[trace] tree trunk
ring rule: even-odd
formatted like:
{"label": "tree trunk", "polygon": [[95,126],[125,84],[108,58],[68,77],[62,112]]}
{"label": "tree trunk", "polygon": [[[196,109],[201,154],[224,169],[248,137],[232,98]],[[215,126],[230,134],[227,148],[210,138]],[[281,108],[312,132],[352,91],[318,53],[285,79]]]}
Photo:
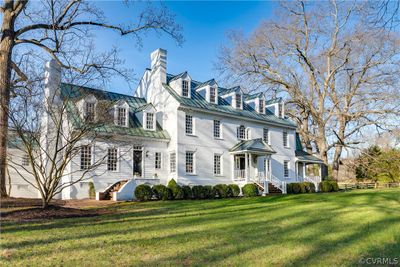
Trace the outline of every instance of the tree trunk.
{"label": "tree trunk", "polygon": [[335,152],[333,160],[333,167],[332,165],[333,176],[336,181],[338,181],[339,177],[340,159],[341,157],[342,147],[341,145],[337,145],[335,148]]}
{"label": "tree trunk", "polygon": [[4,8],[2,26],[2,36],[0,46],[0,196],[3,197],[7,196],[6,184],[7,154],[8,119],[9,104],[10,98],[10,87],[11,71],[12,67],[11,63],[12,57],[12,51],[14,44],[14,25],[15,15],[13,9],[13,1],[5,1],[3,8]]}

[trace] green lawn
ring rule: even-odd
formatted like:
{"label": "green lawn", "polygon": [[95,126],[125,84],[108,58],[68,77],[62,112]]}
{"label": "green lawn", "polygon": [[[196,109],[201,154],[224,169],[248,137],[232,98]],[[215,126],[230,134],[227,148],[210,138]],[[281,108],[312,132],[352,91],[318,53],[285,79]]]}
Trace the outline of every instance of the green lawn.
{"label": "green lawn", "polygon": [[18,223],[2,223],[1,238],[1,256],[0,265],[22,266],[80,266],[140,266],[144,265],[161,266],[181,265],[220,266],[311,265],[329,266],[334,265],[357,265],[361,257],[383,257],[400,258],[400,189],[386,189],[320,194],[291,195],[240,199],[197,201],[177,201],[118,204],[109,208],[114,209],[119,213],[90,218],[64,219],[42,222]]}

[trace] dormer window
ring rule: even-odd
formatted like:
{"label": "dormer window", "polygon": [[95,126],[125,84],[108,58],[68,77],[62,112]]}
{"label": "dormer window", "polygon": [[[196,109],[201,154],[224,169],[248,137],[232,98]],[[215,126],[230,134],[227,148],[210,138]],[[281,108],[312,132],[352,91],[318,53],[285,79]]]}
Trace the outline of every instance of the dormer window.
{"label": "dormer window", "polygon": [[265,103],[263,99],[260,99],[259,102],[259,113],[264,114],[265,112]]}
{"label": "dormer window", "polygon": [[238,109],[242,108],[242,95],[240,94],[235,94],[235,102],[236,108],[240,108]]}
{"label": "dormer window", "polygon": [[189,82],[185,80],[182,80],[182,96],[187,97],[189,97]]}
{"label": "dormer window", "polygon": [[279,103],[278,106],[278,116],[281,118],[283,118],[283,103]]}
{"label": "dormer window", "polygon": [[127,124],[127,109],[122,107],[118,107],[117,110],[117,125],[120,126],[126,126]]}
{"label": "dormer window", "polygon": [[154,113],[146,113],[146,130],[155,130],[155,124]]}
{"label": "dormer window", "polygon": [[216,97],[216,89],[214,87],[210,87],[210,101],[211,103],[215,103]]}
{"label": "dormer window", "polygon": [[95,118],[95,103],[91,102],[85,102],[85,121],[89,123],[94,122]]}

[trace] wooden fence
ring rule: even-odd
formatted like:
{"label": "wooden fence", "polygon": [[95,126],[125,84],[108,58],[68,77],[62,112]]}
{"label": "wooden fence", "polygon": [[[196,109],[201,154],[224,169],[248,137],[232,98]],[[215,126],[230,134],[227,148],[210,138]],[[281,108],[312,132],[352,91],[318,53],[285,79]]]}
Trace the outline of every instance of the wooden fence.
{"label": "wooden fence", "polygon": [[400,182],[385,183],[381,183],[375,182],[377,183],[371,182],[359,182],[357,183],[338,183],[340,189],[346,190],[359,189],[367,189],[386,188],[391,188],[400,187]]}

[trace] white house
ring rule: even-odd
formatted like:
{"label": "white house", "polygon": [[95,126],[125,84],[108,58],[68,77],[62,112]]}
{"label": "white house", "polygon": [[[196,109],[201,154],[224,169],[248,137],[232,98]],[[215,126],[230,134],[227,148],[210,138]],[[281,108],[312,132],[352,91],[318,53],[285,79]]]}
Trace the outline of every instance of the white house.
{"label": "white house", "polygon": [[113,119],[99,130],[100,134],[95,143],[89,146],[83,146],[80,155],[73,159],[69,167],[72,172],[65,177],[65,181],[77,179],[79,172],[83,170],[97,158],[106,157],[105,163],[87,174],[87,179],[64,190],[61,197],[65,199],[88,198],[88,182],[93,181],[99,197],[115,188],[115,184],[121,181],[128,181],[114,193],[114,199],[131,199],[136,184],[166,184],[171,179],[175,179],[179,184],[192,185],[238,184],[255,183],[267,194],[272,187],[285,193],[287,183],[305,181],[319,182],[321,178],[307,175],[305,165],[310,164],[321,164],[320,160],[302,150],[295,123],[285,117],[284,103],[281,99],[267,100],[262,93],[252,94],[245,94],[240,87],[222,88],[214,79],[203,82],[195,81],[187,71],[176,75],[167,73],[167,51],[159,48],[151,54],[151,69],[146,69],[134,96],[126,95],[59,82],[60,73],[54,62],[47,63],[46,94],[59,94],[62,100],[66,95],[80,113],[82,118],[96,118],[97,104],[107,102],[112,108]]}

